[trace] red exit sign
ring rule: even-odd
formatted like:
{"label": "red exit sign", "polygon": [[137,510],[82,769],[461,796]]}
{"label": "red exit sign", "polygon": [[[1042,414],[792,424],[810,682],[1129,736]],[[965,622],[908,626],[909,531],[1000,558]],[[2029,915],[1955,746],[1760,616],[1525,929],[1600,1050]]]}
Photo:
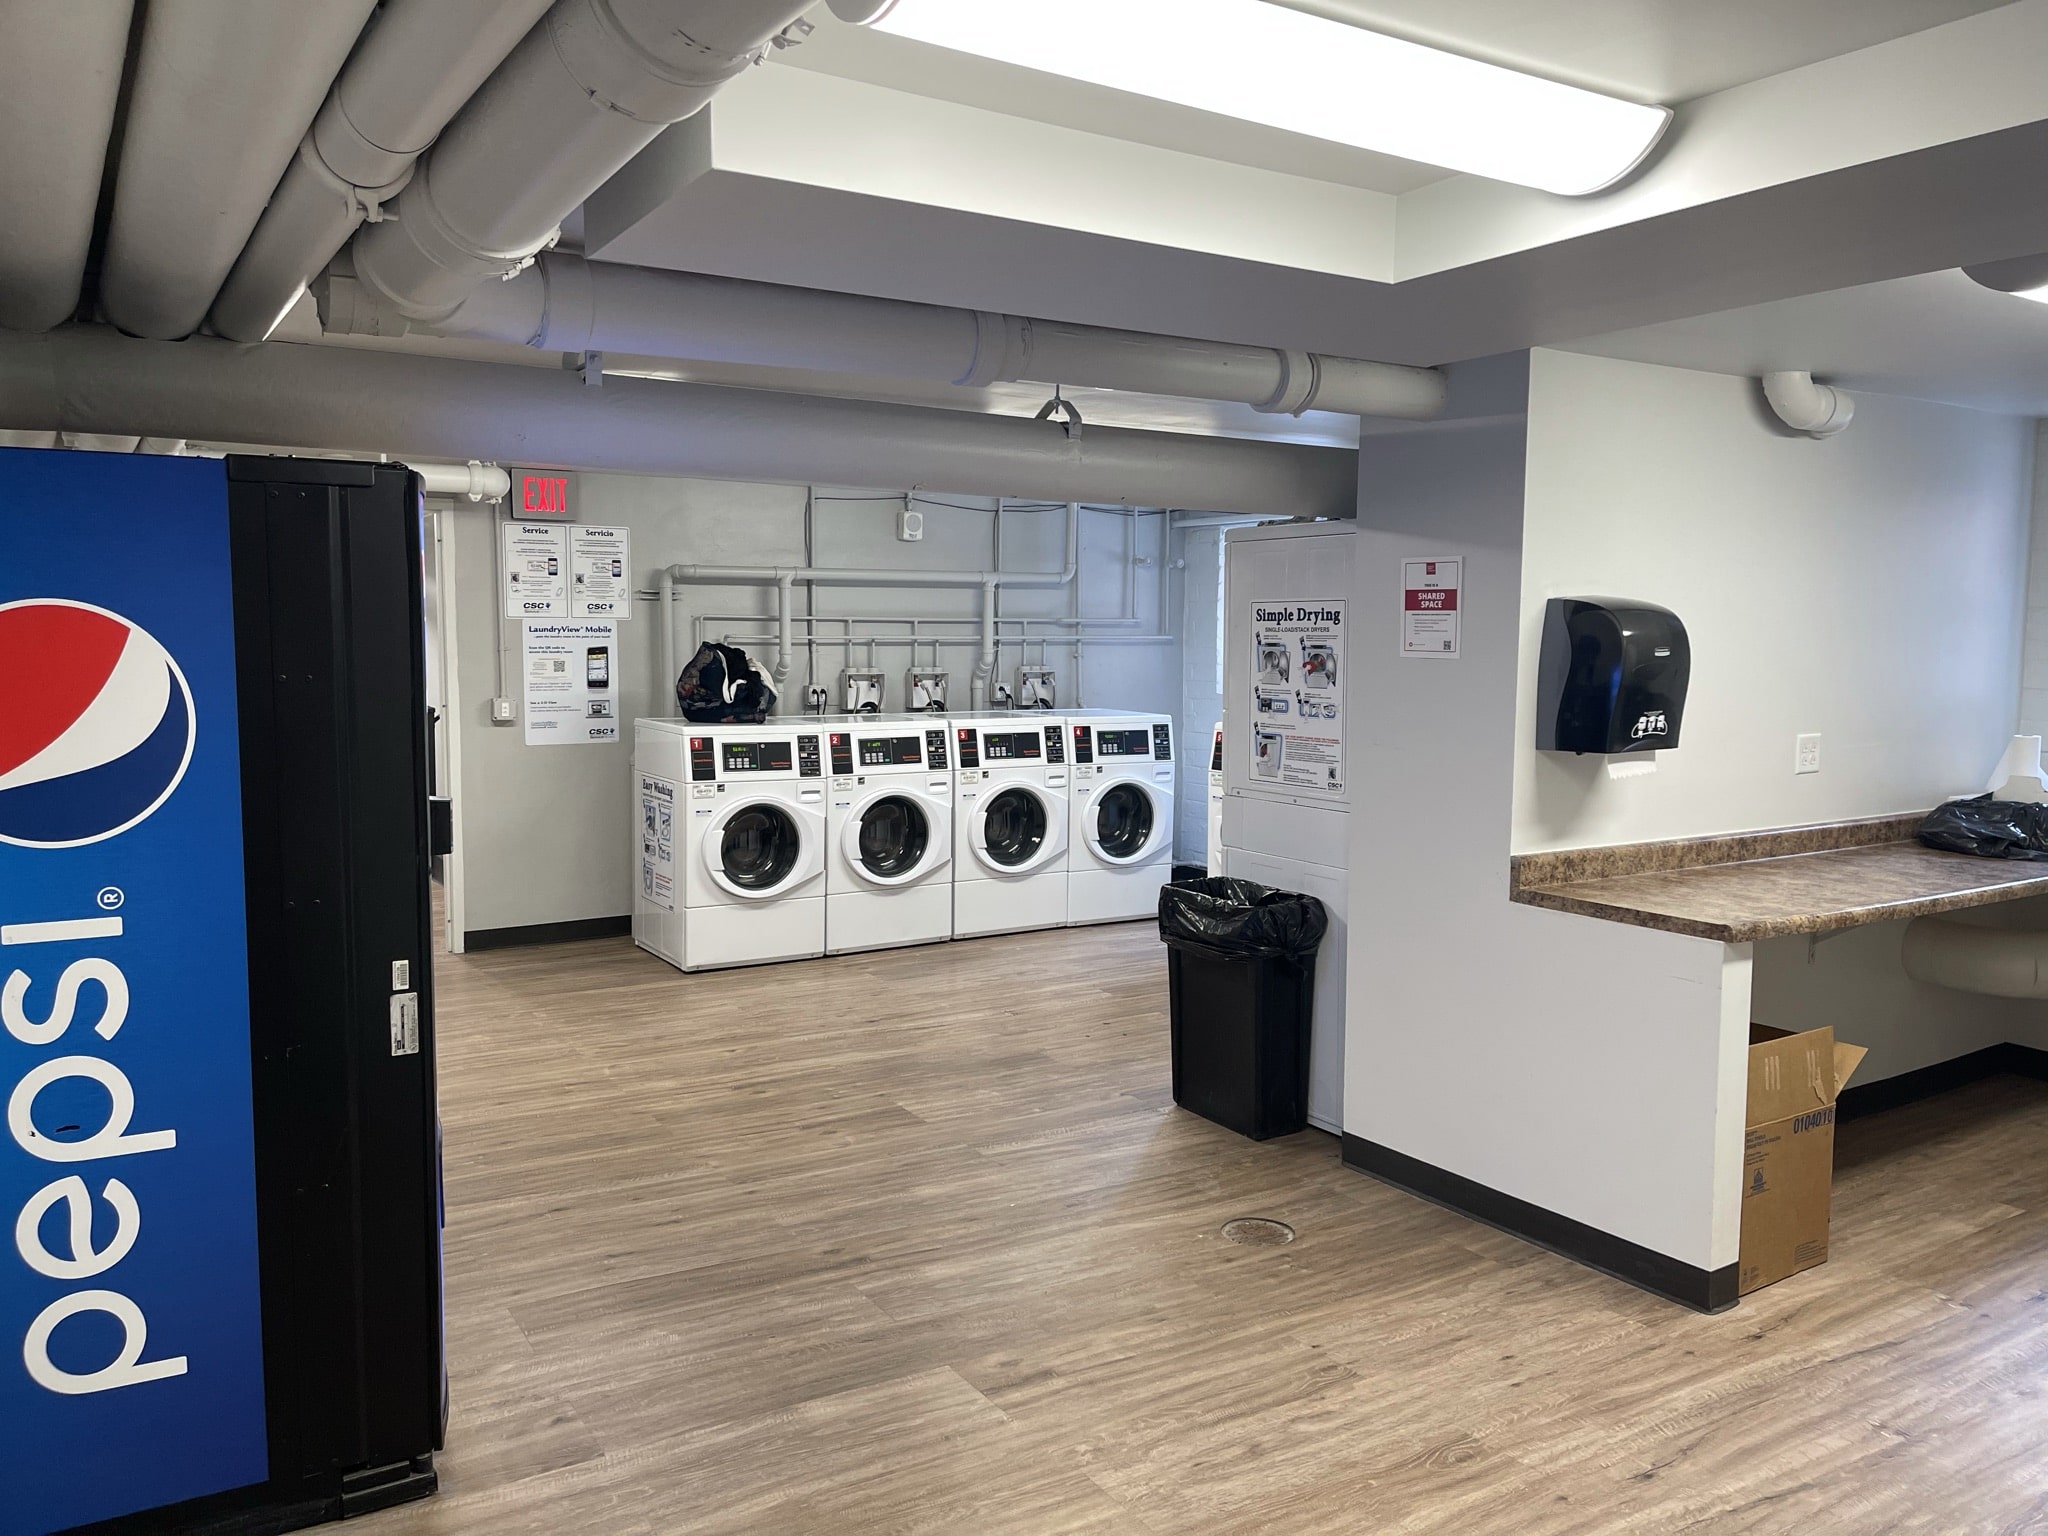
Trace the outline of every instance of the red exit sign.
{"label": "red exit sign", "polygon": [[569,481],[567,477],[525,473],[522,477],[520,506],[524,515],[565,517],[570,515]]}

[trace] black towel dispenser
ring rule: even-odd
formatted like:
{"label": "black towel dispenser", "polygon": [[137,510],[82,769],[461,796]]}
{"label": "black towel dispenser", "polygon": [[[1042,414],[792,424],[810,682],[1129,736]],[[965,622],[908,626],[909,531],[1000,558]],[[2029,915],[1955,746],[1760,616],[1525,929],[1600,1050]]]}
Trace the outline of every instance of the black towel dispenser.
{"label": "black towel dispenser", "polygon": [[1632,599],[1592,598],[1550,598],[1545,612],[1538,680],[1538,750],[1616,755],[1677,747],[1690,675],[1690,646],[1684,625],[1674,613],[1660,606]]}

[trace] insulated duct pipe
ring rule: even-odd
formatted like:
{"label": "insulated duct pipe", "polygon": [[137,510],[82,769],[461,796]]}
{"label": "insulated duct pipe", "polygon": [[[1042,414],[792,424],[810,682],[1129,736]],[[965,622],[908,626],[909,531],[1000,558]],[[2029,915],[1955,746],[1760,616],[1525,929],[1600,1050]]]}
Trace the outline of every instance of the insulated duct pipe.
{"label": "insulated duct pipe", "polygon": [[202,322],[374,6],[376,0],[153,0],[147,8],[116,176],[100,295],[113,324],[134,335],[170,340],[191,334]]}
{"label": "insulated duct pipe", "polygon": [[368,349],[272,342],[254,348],[202,337],[174,345],[125,338],[105,327],[72,326],[41,334],[0,332],[0,426],[29,431],[119,432],[211,442],[260,442],[405,459],[466,460],[774,483],[913,484],[933,493],[1342,517],[1356,511],[1357,456],[1347,449],[1105,428],[1069,440],[1057,425],[1008,416],[615,377],[592,389],[574,371],[481,363]]}
{"label": "insulated duct pipe", "polygon": [[61,6],[16,0],[0,9],[7,45],[0,48],[0,176],[0,328],[44,331],[69,319],[77,308],[124,66],[133,0],[74,0]]}
{"label": "insulated duct pipe", "polygon": [[403,189],[417,159],[547,9],[551,0],[388,0],[331,89],[212,309],[213,328],[236,341],[262,341],[366,219],[380,217],[382,204]]}
{"label": "insulated duct pipe", "polygon": [[1816,438],[1823,438],[1837,434],[1850,426],[1854,413],[1854,399],[1844,391],[1815,383],[1810,373],[1802,371],[1769,372],[1762,377],[1762,385],[1767,401],[1777,415],[1788,427]]}
{"label": "insulated duct pipe", "polygon": [[1905,971],[1912,979],[1950,989],[1992,996],[2037,1000],[2048,999],[2048,932],[1986,928],[1934,917],[1915,918],[1905,929],[1902,956]]}
{"label": "insulated duct pipe", "polygon": [[[1195,340],[582,259],[551,251],[510,281],[484,285],[434,329],[442,334],[522,344],[550,352],[602,352],[922,380],[976,388],[1007,380],[1090,387],[1245,404],[1264,412],[1297,415],[1310,410],[1416,419],[1440,416],[1447,398],[1442,371],[1265,347]],[[323,320],[333,329],[383,327],[371,308],[345,302],[323,306]]]}
{"label": "insulated duct pipe", "polygon": [[408,466],[421,477],[426,494],[468,499],[471,503],[503,501],[510,491],[509,473],[501,467],[471,460],[464,464],[413,464]]}
{"label": "insulated duct pipe", "polygon": [[1066,553],[1063,569],[1057,573],[1020,573],[993,571],[671,565],[659,571],[658,581],[663,621],[663,675],[671,679],[678,675],[674,621],[675,587],[684,584],[735,586],[774,583],[778,586],[780,632],[784,640],[775,675],[779,694],[788,674],[786,662],[793,649],[792,591],[794,584],[881,587],[981,588],[983,592],[984,650],[993,669],[994,595],[999,588],[1048,589],[1070,586],[1077,574],[1079,547],[1079,504],[1071,501],[1067,506]]}
{"label": "insulated duct pipe", "polygon": [[561,221],[669,125],[695,113],[728,81],[758,59],[778,33],[802,16],[811,0],[559,0],[447,127],[396,202],[396,218],[368,226],[352,244],[355,277],[369,293],[411,322],[441,320],[484,280],[513,272],[556,236]]}

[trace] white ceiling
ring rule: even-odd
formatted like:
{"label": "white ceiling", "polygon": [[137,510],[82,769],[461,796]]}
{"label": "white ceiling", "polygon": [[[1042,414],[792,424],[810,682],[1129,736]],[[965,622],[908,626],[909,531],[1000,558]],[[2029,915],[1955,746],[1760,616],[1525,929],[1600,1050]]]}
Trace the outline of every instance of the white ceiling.
{"label": "white ceiling", "polygon": [[1672,105],[1999,7],[2010,0],[1572,0],[1568,5],[1527,0],[1280,0],[1299,9],[1622,96]]}
{"label": "white ceiling", "polygon": [[[1568,6],[1517,0],[1277,0],[1299,9],[1638,100],[1675,104],[2002,6],[2011,0],[1576,0]],[[835,22],[820,9],[817,32],[802,46],[776,56],[779,63],[1013,116],[1254,168],[1397,195],[1445,177],[1435,168],[973,57]]]}
{"label": "white ceiling", "polygon": [[1728,374],[1755,375],[1768,371],[1802,369],[1849,388],[1941,401],[2004,414],[2048,416],[2048,306],[1988,290],[1952,269],[1607,334],[1568,345],[1565,350]]}

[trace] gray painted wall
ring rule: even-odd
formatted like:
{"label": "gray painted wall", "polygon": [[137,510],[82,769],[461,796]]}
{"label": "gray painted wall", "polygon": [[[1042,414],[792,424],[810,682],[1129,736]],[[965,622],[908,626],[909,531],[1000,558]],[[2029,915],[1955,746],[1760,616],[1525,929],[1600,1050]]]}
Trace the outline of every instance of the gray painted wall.
{"label": "gray painted wall", "polygon": [[[519,691],[519,624],[501,617],[494,553],[500,514],[467,506],[441,514],[452,531],[452,559],[440,579],[456,589],[455,732],[459,738],[462,928],[468,932],[617,916],[631,912],[634,850],[628,820],[632,717],[672,713],[672,680],[659,677],[659,604],[642,598],[622,627],[615,663],[628,727],[617,744],[527,747],[522,725],[492,726],[487,708],[493,695]],[[587,473],[576,478],[575,521],[628,526],[642,588],[667,564],[806,565],[806,488]],[[1166,515],[1083,510],[1078,574],[1072,591],[1013,591],[1002,596],[1003,616],[1118,618],[1134,606],[1140,632],[1170,632],[1181,602]],[[820,488],[808,523],[809,564],[867,568],[987,569],[996,565],[994,503],[954,497],[923,503],[925,537],[915,544],[895,538],[901,492]],[[1055,641],[1045,649],[1060,674],[1061,704],[1180,714],[1179,645],[1107,645],[1084,652],[1077,672],[1072,650]],[[944,590],[823,588],[816,599],[819,614],[977,618],[979,593]],[[711,625],[709,639],[733,630],[773,633],[773,587],[685,587],[677,655],[688,657],[698,616],[737,616],[739,623]],[[1011,510],[1002,512],[1002,569],[1057,573],[1064,557],[1065,509]],[[979,641],[975,627],[963,624],[941,658],[954,676],[954,708],[963,710]],[[889,676],[888,708],[901,708],[908,649],[881,645],[875,661]],[[818,651],[818,675],[836,692],[845,649],[827,645]],[[801,709],[809,659],[800,644],[789,691],[791,709]],[[1020,651],[1007,645],[998,677],[1013,682]],[[768,666],[774,646],[745,647]],[[1162,606],[1161,561],[1168,578]]]}

